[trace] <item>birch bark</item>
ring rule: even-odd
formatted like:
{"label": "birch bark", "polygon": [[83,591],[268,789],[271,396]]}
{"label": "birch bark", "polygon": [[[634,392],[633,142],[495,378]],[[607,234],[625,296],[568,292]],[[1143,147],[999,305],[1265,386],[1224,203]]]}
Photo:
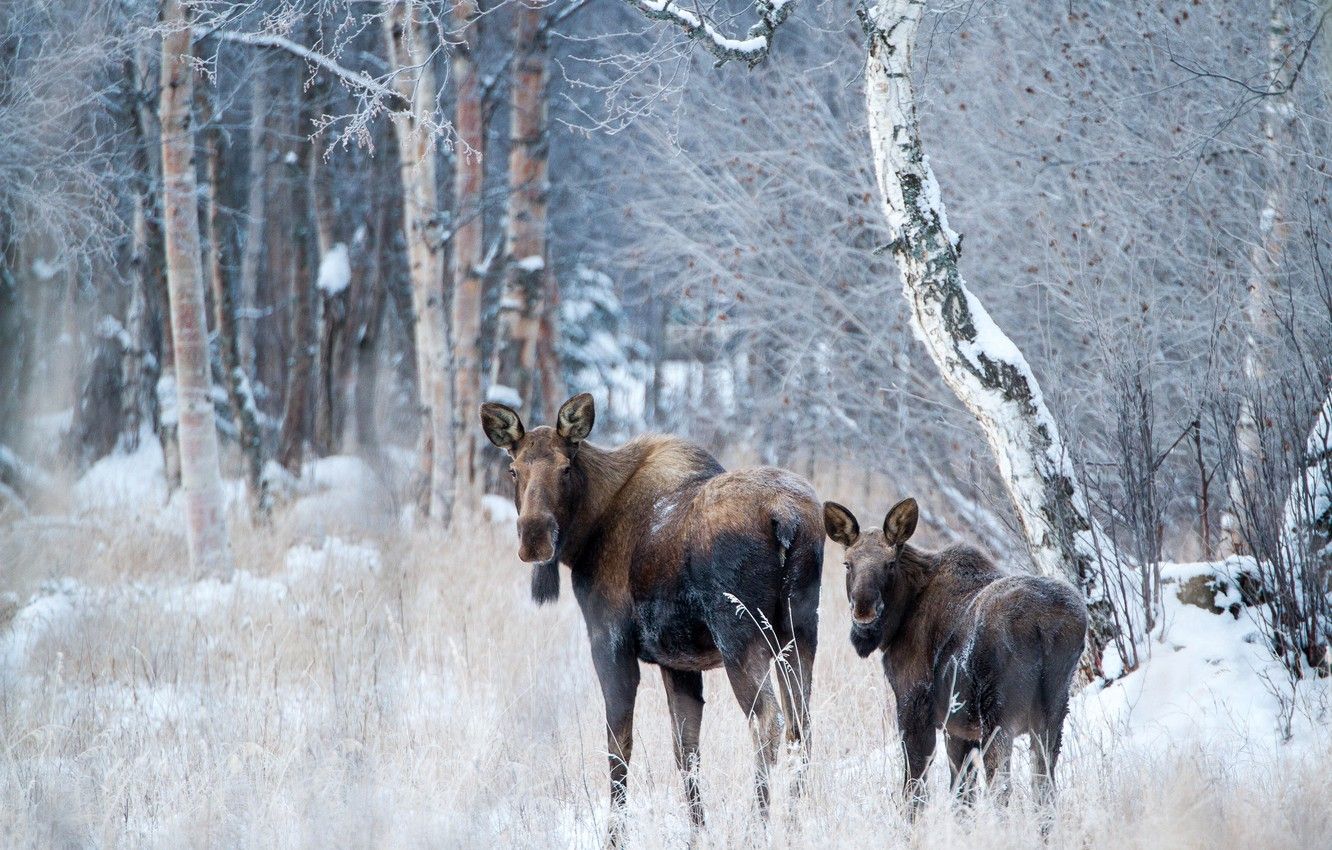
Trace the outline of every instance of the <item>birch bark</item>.
{"label": "birch bark", "polygon": [[163,207],[168,286],[175,365],[181,476],[191,568],[196,574],[230,577],[233,567],[226,522],[213,404],[201,263],[192,117],[193,79],[189,6],[182,0],[163,0],[161,16],[164,28],[161,67],[160,116],[162,136]]}

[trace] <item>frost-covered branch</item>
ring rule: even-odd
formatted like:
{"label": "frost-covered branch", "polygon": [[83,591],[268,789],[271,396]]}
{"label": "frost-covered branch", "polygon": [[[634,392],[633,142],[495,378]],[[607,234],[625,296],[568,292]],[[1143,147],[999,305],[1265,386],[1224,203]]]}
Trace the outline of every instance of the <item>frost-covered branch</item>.
{"label": "frost-covered branch", "polygon": [[899,267],[904,293],[911,309],[913,332],[928,350],[949,387],[981,423],[1023,527],[1037,569],[1044,574],[1065,576],[1080,589],[1093,612],[1093,644],[1103,648],[1113,635],[1111,596],[1101,575],[1097,549],[1109,538],[1099,533],[1065,447],[1034,374],[1017,345],[994,323],[985,307],[967,287],[958,267],[960,238],[949,226],[939,187],[921,143],[912,80],[912,54],[924,7],[923,0],[881,0],[864,18],[870,40],[866,76],[867,107],[875,167],[892,238],[889,245]]}
{"label": "frost-covered branch", "polygon": [[367,94],[389,101],[397,108],[407,108],[400,94],[383,83],[363,73],[348,69],[335,59],[282,36],[264,33],[252,33],[196,27],[194,34],[196,39],[212,38],[256,47],[282,50],[320,67]]}
{"label": "frost-covered branch", "polygon": [[799,0],[756,0],[754,7],[758,19],[743,38],[730,37],[722,31],[715,21],[700,11],[688,9],[675,0],[625,0],[649,18],[667,22],[679,28],[685,35],[694,40],[715,57],[719,66],[735,59],[753,67],[762,62],[770,52],[773,38],[777,30],[787,19]]}

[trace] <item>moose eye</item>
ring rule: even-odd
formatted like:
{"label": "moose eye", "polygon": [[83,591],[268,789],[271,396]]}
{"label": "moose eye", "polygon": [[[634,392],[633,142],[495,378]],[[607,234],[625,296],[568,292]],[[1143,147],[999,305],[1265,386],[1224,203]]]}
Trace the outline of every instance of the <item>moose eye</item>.
{"label": "moose eye", "polygon": [[514,468],[510,468],[508,471],[511,478],[512,479],[516,480],[517,476],[517,472]]}
{"label": "moose eye", "polygon": [[843,567],[849,572],[851,568],[851,563],[848,561],[844,561]]}
{"label": "moose eye", "polygon": [[564,479],[568,479],[572,473],[572,466],[566,466],[561,469],[561,474]]}

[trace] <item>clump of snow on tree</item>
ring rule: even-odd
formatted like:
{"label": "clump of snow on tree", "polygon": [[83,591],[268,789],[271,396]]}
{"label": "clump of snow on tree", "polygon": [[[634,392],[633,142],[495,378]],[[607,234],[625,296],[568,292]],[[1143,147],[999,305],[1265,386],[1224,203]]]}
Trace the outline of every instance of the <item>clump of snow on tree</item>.
{"label": "clump of snow on tree", "polygon": [[341,242],[337,242],[322,257],[318,271],[317,286],[324,293],[329,296],[334,296],[346,290],[349,285],[351,277],[350,261],[347,246]]}
{"label": "clump of snow on tree", "polygon": [[523,406],[523,401],[517,389],[503,384],[492,384],[486,390],[486,401],[502,404],[516,410],[521,410]]}

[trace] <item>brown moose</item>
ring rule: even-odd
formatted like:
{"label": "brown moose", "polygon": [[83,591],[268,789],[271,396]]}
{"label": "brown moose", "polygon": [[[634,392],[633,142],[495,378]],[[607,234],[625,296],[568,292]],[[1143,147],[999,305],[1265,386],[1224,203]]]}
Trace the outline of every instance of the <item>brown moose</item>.
{"label": "brown moose", "polygon": [[642,436],[611,450],[585,442],[594,424],[594,400],[586,392],[569,399],[558,412],[556,425],[526,429],[516,411],[493,402],[481,406],[481,422],[489,440],[512,457],[520,560],[534,564],[532,592],[539,603],[558,597],[558,563],[566,564],[587,628],[606,711],[611,789],[610,847],[621,844],[634,705],[642,661],[660,665],[672,720],[675,756],[683,777],[693,829],[703,823],[697,776],[703,670],[724,666],[734,694],[748,716],[757,750],[755,786],[760,811],[768,811],[768,769],[778,750],[781,721],[772,685],[773,654],[782,655],[777,678],[786,718],[786,738],[803,756],[808,753],[810,683],[817,642],[817,610],[824,538],[821,507],[810,484],[794,474],[770,467],[727,472],[702,448],[673,436]]}
{"label": "brown moose", "polygon": [[905,755],[904,794],[914,812],[923,797],[922,778],[936,746],[936,730],[943,729],[955,790],[968,798],[975,792],[980,764],[1000,799],[1006,799],[1008,766],[1014,737],[1031,734],[1033,783],[1038,799],[1050,799],[1073,676],[1084,648],[1087,608],[1072,587],[1057,579],[1006,573],[976,548],[956,545],[938,552],[925,552],[907,544],[918,523],[918,503],[908,497],[888,511],[882,528],[862,532],[850,510],[832,501],[824,504],[824,523],[830,538],[846,547],[846,585],[853,621],[850,639],[861,658],[880,648],[883,667],[896,699],[898,724]]}

